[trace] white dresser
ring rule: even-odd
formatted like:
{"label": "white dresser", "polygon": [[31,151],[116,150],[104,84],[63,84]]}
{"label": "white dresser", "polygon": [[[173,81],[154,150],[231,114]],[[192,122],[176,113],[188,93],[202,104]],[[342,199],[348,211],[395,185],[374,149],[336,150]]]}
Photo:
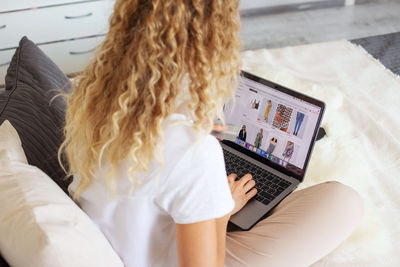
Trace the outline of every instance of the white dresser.
{"label": "white dresser", "polygon": [[0,0],[0,87],[4,87],[4,82],[5,76],[8,66],[21,38],[26,36],[40,47],[62,70],[65,74],[72,74],[81,71],[85,65],[91,58],[95,47],[101,42],[108,30],[108,21],[113,9],[114,0]]}

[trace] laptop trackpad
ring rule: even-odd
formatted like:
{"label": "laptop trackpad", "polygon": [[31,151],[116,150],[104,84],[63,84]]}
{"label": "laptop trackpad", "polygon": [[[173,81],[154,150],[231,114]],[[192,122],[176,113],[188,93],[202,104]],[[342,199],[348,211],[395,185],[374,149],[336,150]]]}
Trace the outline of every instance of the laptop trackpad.
{"label": "laptop trackpad", "polygon": [[260,219],[270,208],[266,205],[258,201],[254,200],[250,200],[240,211],[235,214],[230,218],[230,222],[231,222],[238,226],[243,230],[247,230],[252,227],[252,225]]}

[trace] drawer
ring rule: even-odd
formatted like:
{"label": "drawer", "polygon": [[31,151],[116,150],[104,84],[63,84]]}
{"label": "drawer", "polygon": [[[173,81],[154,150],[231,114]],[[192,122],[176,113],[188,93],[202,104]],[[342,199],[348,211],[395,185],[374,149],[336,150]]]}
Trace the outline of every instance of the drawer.
{"label": "drawer", "polygon": [[40,49],[55,62],[55,63],[65,74],[69,74],[76,73],[82,71],[89,61],[93,58],[94,50],[101,42],[105,37],[97,37],[95,38],[91,38],[71,41],[67,41],[59,43],[44,45],[39,46]]}
{"label": "drawer", "polygon": [[[64,4],[69,4],[73,3],[82,2],[82,0],[1,0],[0,12],[5,12],[24,9],[30,8],[34,8],[48,6]],[[95,1],[100,1],[98,0],[92,0]]]}
{"label": "drawer", "polygon": [[14,56],[15,50],[14,48],[13,50],[1,51],[0,54],[0,88],[4,86],[5,82],[5,77],[9,64],[11,61],[13,54]]}
{"label": "drawer", "polygon": [[[46,55],[50,57],[55,64],[66,74],[71,74],[76,73],[82,71],[89,61],[93,58],[94,50],[101,42],[105,37],[96,37],[92,38],[70,41],[38,46]],[[4,87],[5,81],[6,72],[10,62],[15,52],[15,49],[11,50],[3,51],[0,52],[0,88]]]}
{"label": "drawer", "polygon": [[25,35],[37,44],[47,42],[87,36],[105,33],[108,31],[108,19],[113,10],[113,1],[96,1],[85,3],[77,4],[24,11],[0,14],[0,49],[17,47],[20,39]]}

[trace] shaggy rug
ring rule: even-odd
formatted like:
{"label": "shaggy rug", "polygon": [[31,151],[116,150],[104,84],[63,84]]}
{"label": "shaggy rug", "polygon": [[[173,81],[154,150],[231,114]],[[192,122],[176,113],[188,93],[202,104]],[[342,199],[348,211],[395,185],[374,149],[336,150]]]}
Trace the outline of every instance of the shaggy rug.
{"label": "shaggy rug", "polygon": [[270,50],[243,51],[243,69],[254,74],[322,100],[326,103],[327,107],[322,125],[325,129],[328,136],[317,142],[311,160],[305,180],[299,189],[329,180],[337,180],[354,188],[363,197],[365,212],[363,221],[354,233],[334,251],[312,266],[400,266],[400,256],[398,252],[400,245],[400,186],[398,185],[400,177],[400,78],[388,70],[362,48],[347,41],[324,43]]}

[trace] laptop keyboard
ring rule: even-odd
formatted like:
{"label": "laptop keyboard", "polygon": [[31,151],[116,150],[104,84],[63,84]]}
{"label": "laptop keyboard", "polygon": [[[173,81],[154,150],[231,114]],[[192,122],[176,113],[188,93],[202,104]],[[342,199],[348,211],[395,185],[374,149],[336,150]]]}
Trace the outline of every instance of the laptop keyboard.
{"label": "laptop keyboard", "polygon": [[256,196],[253,198],[267,205],[289,186],[291,185],[291,183],[260,167],[251,163],[240,157],[224,149],[223,149],[227,174],[235,173],[240,178],[247,173],[251,174],[256,183],[255,187],[258,191]]}

